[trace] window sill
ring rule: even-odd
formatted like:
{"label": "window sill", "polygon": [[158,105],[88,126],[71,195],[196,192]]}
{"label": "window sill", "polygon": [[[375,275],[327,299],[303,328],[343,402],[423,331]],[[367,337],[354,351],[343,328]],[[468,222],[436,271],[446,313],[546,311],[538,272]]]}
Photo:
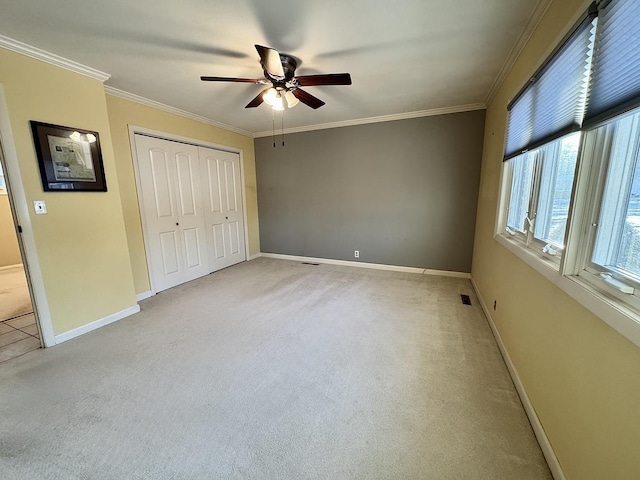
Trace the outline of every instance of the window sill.
{"label": "window sill", "polygon": [[500,234],[496,234],[494,238],[497,242],[519,258],[559,288],[634,344],[640,347],[640,316],[620,301],[607,297],[578,276],[564,276],[560,274],[556,266],[524,247]]}
{"label": "window sill", "polygon": [[542,253],[531,248],[527,248],[523,242],[516,239],[512,239],[505,235],[496,234],[494,238],[500,243],[531,266],[535,268],[534,264],[548,271],[547,273],[540,272],[546,276],[548,274],[559,275],[559,263],[547,258]]}

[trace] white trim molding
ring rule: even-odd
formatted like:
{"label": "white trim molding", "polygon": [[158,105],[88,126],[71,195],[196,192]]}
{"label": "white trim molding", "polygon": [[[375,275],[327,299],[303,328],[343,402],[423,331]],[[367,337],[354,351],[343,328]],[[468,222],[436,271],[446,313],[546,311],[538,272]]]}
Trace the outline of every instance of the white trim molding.
{"label": "white trim molding", "polygon": [[[409,119],[416,118],[466,112],[486,109],[485,103],[475,103],[471,104],[454,106],[418,111],[394,114],[342,121],[284,129],[283,134],[298,133],[317,130],[336,128],[366,124]],[[266,137],[274,135],[272,131],[259,132],[252,134],[254,138]]]}
{"label": "white trim molding", "polygon": [[521,380],[517,370],[511,359],[509,354],[487,306],[474,279],[471,277],[471,282],[486,318],[492,331],[513,382],[538,442],[552,474],[555,480],[566,480],[564,473],[540,420]]}
{"label": "white trim molding", "polygon": [[102,327],[132,315],[140,311],[139,305],[135,305],[133,306],[87,324],[55,336],[55,343],[59,344],[85,334]]}
{"label": "white trim molding", "polygon": [[[486,109],[486,103],[469,104],[403,113],[357,119],[321,124],[289,128],[284,130],[284,134],[298,133],[317,130],[336,128],[366,124],[400,120],[473,111]],[[253,132],[216,121],[209,118],[158,102],[105,84],[104,90],[106,94],[120,98],[206,124],[253,138],[272,136],[273,131]]]}
{"label": "white trim molding", "polygon": [[55,345],[54,331],[41,269],[30,217],[27,198],[20,170],[18,157],[2,84],[0,84],[0,143],[3,150],[6,169],[5,173],[11,204],[14,210],[16,224],[22,228],[22,232],[19,237],[25,270],[30,288],[35,315],[42,337],[43,346],[48,347]]}
{"label": "white trim molding", "polygon": [[440,270],[426,269],[421,268],[370,263],[311,257],[281,254],[267,253],[262,252],[258,256],[270,258],[311,263],[327,264],[380,270],[441,276],[470,279],[471,273]]}
{"label": "white trim molding", "polygon": [[263,256],[262,253],[256,253],[258,254],[251,255],[247,257],[247,261],[251,261],[261,257]]}
{"label": "white trim molding", "polygon": [[106,94],[117,97],[159,110],[206,124],[249,137],[253,137],[252,132],[229,125],[174,107],[128,92],[106,85],[104,88]]}
{"label": "white trim molding", "polygon": [[110,78],[110,74],[98,70],[84,65],[38,48],[2,35],[0,35],[0,47],[47,63],[59,67],[81,74],[99,81],[104,82]]}
{"label": "white trim molding", "polygon": [[135,141],[131,142],[133,135],[138,134],[154,137],[159,139],[172,141],[219,150],[234,153],[243,153],[242,149],[235,147],[215,143],[198,139],[152,129],[145,127],[134,125],[129,125],[130,146],[135,149]]}
{"label": "white trim molding", "polygon": [[522,32],[514,44],[501,68],[488,91],[484,102],[487,106],[492,102],[495,95],[518,58],[551,4],[553,0],[538,0],[527,21]]}
{"label": "white trim molding", "polygon": [[153,290],[148,290],[148,291],[138,294],[136,294],[136,301],[138,301],[139,302],[149,298],[155,295],[155,292],[151,291]]}

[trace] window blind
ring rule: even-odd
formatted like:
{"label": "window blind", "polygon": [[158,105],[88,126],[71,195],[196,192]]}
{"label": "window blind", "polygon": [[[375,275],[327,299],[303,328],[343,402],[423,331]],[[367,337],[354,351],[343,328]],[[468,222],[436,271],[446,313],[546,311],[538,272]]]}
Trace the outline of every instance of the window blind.
{"label": "window blind", "polygon": [[598,30],[596,34],[591,85],[587,106],[585,125],[591,125],[640,105],[640,0],[611,0],[600,5]]}
{"label": "window blind", "polygon": [[584,117],[588,83],[593,51],[596,11],[594,5],[584,19],[535,74],[524,89],[518,94],[508,107],[510,112],[505,153],[505,160],[572,132],[580,129]]}

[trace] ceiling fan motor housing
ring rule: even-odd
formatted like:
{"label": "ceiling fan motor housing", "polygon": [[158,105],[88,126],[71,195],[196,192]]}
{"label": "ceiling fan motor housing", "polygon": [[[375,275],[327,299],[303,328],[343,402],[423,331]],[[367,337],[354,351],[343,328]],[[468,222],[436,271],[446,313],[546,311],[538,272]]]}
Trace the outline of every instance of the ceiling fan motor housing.
{"label": "ceiling fan motor housing", "polygon": [[284,78],[279,76],[275,76],[269,73],[265,67],[264,70],[265,77],[272,81],[275,86],[285,86],[286,83],[291,82],[294,78],[296,69],[298,65],[297,60],[293,57],[289,55],[280,53],[280,57],[284,73]]}

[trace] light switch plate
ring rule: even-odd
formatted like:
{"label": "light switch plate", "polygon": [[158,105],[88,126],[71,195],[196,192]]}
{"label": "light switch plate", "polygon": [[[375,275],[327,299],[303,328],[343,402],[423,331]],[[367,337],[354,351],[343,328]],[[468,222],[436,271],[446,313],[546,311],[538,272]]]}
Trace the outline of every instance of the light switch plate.
{"label": "light switch plate", "polygon": [[33,201],[34,205],[35,213],[38,215],[43,214],[47,214],[47,212],[46,205],[44,201]]}

